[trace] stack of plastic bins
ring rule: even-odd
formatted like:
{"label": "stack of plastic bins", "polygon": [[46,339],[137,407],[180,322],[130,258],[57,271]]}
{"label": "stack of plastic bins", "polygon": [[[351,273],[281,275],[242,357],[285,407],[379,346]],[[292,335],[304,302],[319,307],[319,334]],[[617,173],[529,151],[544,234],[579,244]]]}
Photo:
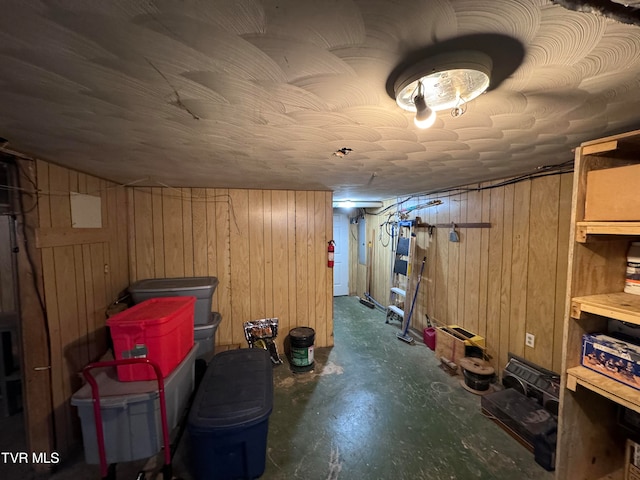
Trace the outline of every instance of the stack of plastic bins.
{"label": "stack of plastic bins", "polygon": [[196,480],[215,480],[252,479],[260,477],[265,468],[268,421],[273,405],[273,376],[270,355],[266,350],[256,348],[224,351],[213,357],[197,392],[189,415],[187,427],[189,433],[193,467]]}
{"label": "stack of plastic bins", "polygon": [[141,280],[128,287],[135,304],[151,298],[171,296],[195,296],[196,300],[194,320],[194,340],[199,346],[198,357],[207,360],[211,358],[215,352],[215,335],[222,316],[217,312],[212,312],[212,297],[218,284],[217,277],[209,276],[205,277],[163,278]]}
{"label": "stack of plastic bins", "polygon": [[[118,382],[115,368],[111,367],[95,371],[95,378],[99,387],[107,463],[111,464],[147,458],[157,454],[163,446],[161,418],[157,380],[130,382]],[[184,359],[164,381],[168,426],[170,430],[176,427],[194,388],[194,368],[197,349],[195,345]],[[77,407],[81,423],[86,464],[99,464],[99,456],[94,416],[92,395],[90,385],[86,384],[71,397],[71,404]]]}

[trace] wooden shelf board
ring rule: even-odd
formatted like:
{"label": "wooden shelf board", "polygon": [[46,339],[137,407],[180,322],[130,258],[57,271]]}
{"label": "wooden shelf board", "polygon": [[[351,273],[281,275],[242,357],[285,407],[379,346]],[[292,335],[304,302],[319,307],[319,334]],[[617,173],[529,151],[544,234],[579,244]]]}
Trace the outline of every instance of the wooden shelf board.
{"label": "wooden shelf board", "polygon": [[636,160],[638,148],[640,147],[638,135],[637,131],[624,136],[610,137],[599,142],[589,144],[583,143],[581,147],[582,156],[603,156],[620,159]]}
{"label": "wooden shelf board", "polygon": [[635,236],[640,235],[640,222],[618,222],[586,221],[576,222],[576,241],[582,243],[586,242],[590,235],[622,235]]}
{"label": "wooden shelf board", "polygon": [[572,298],[571,315],[574,318],[579,319],[581,313],[585,312],[635,324],[640,324],[640,296],[621,292],[577,297]]}
{"label": "wooden shelf board", "polygon": [[636,137],[640,136],[640,130],[633,130],[626,132],[622,133],[599,138],[585,141],[581,143],[581,146],[591,145],[598,144],[612,140],[625,139]]}
{"label": "wooden shelf board", "polygon": [[636,390],[631,387],[619,382],[599,373],[582,366],[578,366],[567,369],[567,386],[570,390],[575,391],[575,384],[580,385],[616,403],[624,406],[636,412],[640,413],[640,390]]}

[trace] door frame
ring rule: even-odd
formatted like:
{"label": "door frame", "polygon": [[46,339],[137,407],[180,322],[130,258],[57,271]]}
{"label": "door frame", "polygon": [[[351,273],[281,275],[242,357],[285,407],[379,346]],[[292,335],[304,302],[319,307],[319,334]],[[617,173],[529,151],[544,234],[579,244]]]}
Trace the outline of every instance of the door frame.
{"label": "door frame", "polygon": [[334,209],[333,214],[333,228],[334,234],[339,231],[336,227],[338,219],[344,228],[345,234],[345,238],[340,240],[338,238],[334,238],[336,251],[340,251],[342,256],[344,254],[344,267],[346,270],[346,276],[345,280],[346,293],[341,293],[337,295],[335,290],[336,280],[338,276],[334,265],[334,275],[333,296],[342,296],[350,294],[349,283],[350,277],[349,266],[350,268],[349,259],[349,218],[347,214],[338,210]]}

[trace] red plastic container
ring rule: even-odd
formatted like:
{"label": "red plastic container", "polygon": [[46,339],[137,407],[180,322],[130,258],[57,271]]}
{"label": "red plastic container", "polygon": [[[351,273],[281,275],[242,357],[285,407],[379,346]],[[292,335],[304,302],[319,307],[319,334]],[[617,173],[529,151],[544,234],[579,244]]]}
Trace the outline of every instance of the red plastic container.
{"label": "red plastic container", "polygon": [[[158,365],[164,377],[168,376],[186,356],[194,344],[194,309],[196,298],[189,296],[153,298],[140,303],[108,319],[106,324],[110,327],[116,361],[123,358],[148,358]],[[121,365],[117,366],[118,380],[123,381],[137,381],[152,380],[156,378],[155,372],[149,365],[139,364],[135,365]]]}
{"label": "red plastic container", "polygon": [[423,334],[423,338],[424,342],[431,350],[435,350],[436,340],[436,329],[432,327],[429,327],[424,329]]}

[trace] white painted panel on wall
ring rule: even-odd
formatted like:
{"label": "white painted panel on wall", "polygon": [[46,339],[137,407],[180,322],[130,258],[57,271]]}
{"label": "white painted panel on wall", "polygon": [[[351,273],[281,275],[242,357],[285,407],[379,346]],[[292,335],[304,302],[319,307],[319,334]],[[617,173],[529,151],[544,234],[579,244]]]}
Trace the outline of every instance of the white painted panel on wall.
{"label": "white painted panel on wall", "polygon": [[73,228],[102,228],[102,220],[101,215],[102,211],[101,202],[101,197],[77,193],[75,192],[70,192],[71,213],[72,225]]}

